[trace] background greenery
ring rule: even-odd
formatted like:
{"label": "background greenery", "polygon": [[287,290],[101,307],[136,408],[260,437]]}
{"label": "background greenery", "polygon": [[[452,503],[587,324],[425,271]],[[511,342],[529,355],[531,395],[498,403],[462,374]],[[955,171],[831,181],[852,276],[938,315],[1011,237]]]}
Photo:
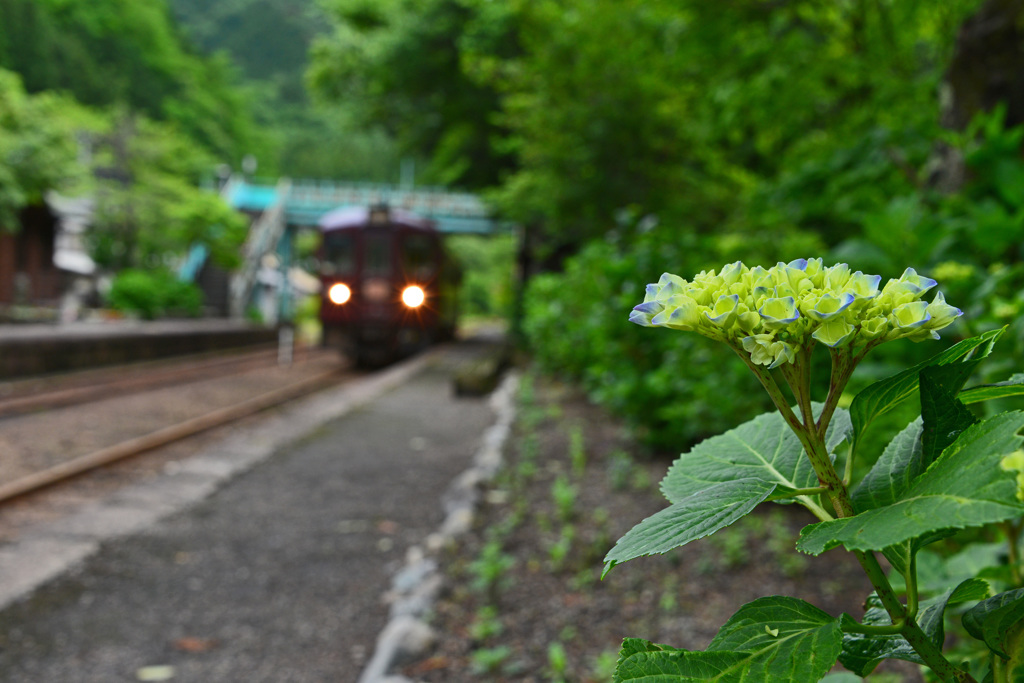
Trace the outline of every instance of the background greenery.
{"label": "background greenery", "polygon": [[[966,311],[952,338],[1010,324],[1000,355],[985,366],[996,377],[1021,364],[1024,348],[1021,248],[1024,237],[1023,115],[1010,87],[1005,108],[978,73],[1019,78],[1024,58],[996,34],[971,46],[971,35],[1024,21],[1019,4],[994,0],[810,0],[711,2],[696,0],[228,0],[213,5],[195,0],[0,0],[0,223],[51,187],[91,186],[102,201],[91,243],[98,260],[108,269],[167,267],[190,243],[203,242],[228,266],[243,230],[227,209],[195,188],[216,164],[256,157],[260,173],[395,182],[403,163],[416,169],[416,182],[454,185],[484,193],[500,216],[520,224],[523,241],[452,239],[466,267],[464,309],[472,314],[520,311],[529,349],[543,366],[581,380],[595,396],[629,418],[652,444],[678,447],[763,408],[749,382],[727,380],[735,365],[701,339],[627,326],[626,313],[663,270],[687,275],[741,258],[751,264],[818,255],[892,278],[909,265],[939,280],[949,300]],[[863,382],[939,349],[939,344],[903,344],[864,366]],[[531,279],[517,304],[506,278],[512,258]]]}

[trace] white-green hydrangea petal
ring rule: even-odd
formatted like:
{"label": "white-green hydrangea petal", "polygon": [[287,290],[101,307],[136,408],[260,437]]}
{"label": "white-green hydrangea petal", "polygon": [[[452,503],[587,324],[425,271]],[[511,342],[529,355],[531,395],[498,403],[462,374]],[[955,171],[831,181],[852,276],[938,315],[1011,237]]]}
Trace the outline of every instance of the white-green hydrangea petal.
{"label": "white-green hydrangea petal", "polygon": [[769,365],[769,369],[774,369],[786,363],[790,363],[794,362],[796,355],[795,348],[791,344],[784,342],[778,341],[771,345],[770,350],[774,357],[773,362]]}
{"label": "white-green hydrangea petal", "polygon": [[929,304],[926,310],[930,317],[927,327],[932,330],[938,330],[946,327],[963,314],[961,310],[946,303],[945,298],[942,292],[937,292],[931,304]]}
{"label": "white-green hydrangea petal", "polygon": [[813,306],[806,310],[807,316],[819,322],[832,319],[840,315],[854,302],[855,298],[852,293],[844,293],[837,297],[826,292],[816,300]]}
{"label": "white-green hydrangea petal", "polygon": [[832,348],[846,345],[850,341],[856,332],[856,328],[841,318],[835,318],[822,323],[816,328],[812,335],[814,339]]}
{"label": "white-green hydrangea petal", "polygon": [[882,337],[887,334],[890,328],[889,323],[887,318],[882,316],[876,316],[863,321],[861,324],[860,336],[869,341]]}
{"label": "white-green hydrangea petal", "polygon": [[876,297],[879,292],[878,286],[881,280],[881,275],[866,275],[860,271],[856,271],[847,280],[843,288],[843,292],[848,292],[860,299],[868,299]]}
{"label": "white-green hydrangea petal", "polygon": [[640,304],[634,307],[629,316],[629,321],[639,325],[648,327],[653,326],[652,322],[652,318],[662,311],[664,307],[663,302],[653,301],[649,301]]}
{"label": "white-green hydrangea petal", "polygon": [[699,322],[699,305],[692,299],[684,295],[676,295],[667,301],[663,310],[653,317],[650,323],[654,326],[662,326],[685,331],[693,330]]}
{"label": "white-green hydrangea petal", "polygon": [[928,303],[921,301],[915,301],[899,305],[893,309],[890,319],[894,326],[903,330],[911,330],[924,326],[932,318],[927,311]]}
{"label": "white-green hydrangea petal", "polygon": [[758,334],[746,337],[742,339],[741,343],[745,351],[749,353],[754,364],[761,365],[768,365],[774,362],[775,358],[770,348],[774,342],[774,337],[769,334]]}
{"label": "white-green hydrangea petal", "polygon": [[793,322],[799,318],[800,314],[797,308],[795,299],[791,296],[766,299],[757,311],[767,324],[776,326],[785,325]]}
{"label": "white-green hydrangea petal", "polygon": [[719,296],[712,309],[704,311],[705,316],[711,323],[723,328],[731,327],[735,322],[737,318],[737,309],[739,301],[738,295],[733,294]]}

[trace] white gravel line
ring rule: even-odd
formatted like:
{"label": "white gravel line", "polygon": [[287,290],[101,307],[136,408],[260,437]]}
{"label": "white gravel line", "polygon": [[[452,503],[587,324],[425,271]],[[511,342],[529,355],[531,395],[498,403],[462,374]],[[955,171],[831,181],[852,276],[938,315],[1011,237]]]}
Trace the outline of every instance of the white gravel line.
{"label": "white gravel line", "polygon": [[496,422],[484,432],[481,446],[475,454],[471,467],[454,479],[441,502],[447,516],[439,530],[425,538],[423,547],[413,546],[408,550],[404,567],[393,578],[391,590],[383,597],[391,605],[389,621],[378,636],[373,656],[363,669],[357,683],[414,683],[406,677],[392,673],[401,661],[424,653],[435,642],[435,635],[426,620],[435,603],[443,583],[438,563],[432,556],[471,529],[483,486],[492,480],[502,465],[504,451],[515,416],[515,396],[520,374],[511,370],[490,397],[490,404],[496,415]]}

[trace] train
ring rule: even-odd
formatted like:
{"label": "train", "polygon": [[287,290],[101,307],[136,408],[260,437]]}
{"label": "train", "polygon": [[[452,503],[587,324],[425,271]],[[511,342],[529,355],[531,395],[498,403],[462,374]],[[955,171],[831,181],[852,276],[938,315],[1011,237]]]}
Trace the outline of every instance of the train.
{"label": "train", "polygon": [[322,343],[350,356],[359,366],[377,366],[386,364],[436,342],[451,339],[455,333],[457,321],[457,291],[461,274],[458,264],[446,249],[443,239],[434,222],[407,211],[381,205],[341,208],[324,215],[319,222],[321,237],[317,258],[321,287],[319,319],[322,326]]}

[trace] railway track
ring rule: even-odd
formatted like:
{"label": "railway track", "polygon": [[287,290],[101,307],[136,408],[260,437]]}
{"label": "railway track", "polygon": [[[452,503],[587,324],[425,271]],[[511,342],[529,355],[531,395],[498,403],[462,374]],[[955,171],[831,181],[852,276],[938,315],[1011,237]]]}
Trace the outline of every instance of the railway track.
{"label": "railway track", "polygon": [[0,385],[0,417],[0,472],[0,505],[81,475],[221,426],[345,379],[348,365],[333,353],[313,349],[297,353],[290,367],[277,367],[277,351],[269,349],[228,358],[208,357],[171,363],[163,362],[65,377]]}
{"label": "railway track", "polygon": [[[252,351],[210,354],[144,363],[0,383],[0,418],[83,403],[96,400],[219,376],[241,373],[255,368],[272,366],[277,362],[278,351],[275,345]],[[317,349],[301,349],[296,360],[305,361],[329,355],[332,351]]]}

